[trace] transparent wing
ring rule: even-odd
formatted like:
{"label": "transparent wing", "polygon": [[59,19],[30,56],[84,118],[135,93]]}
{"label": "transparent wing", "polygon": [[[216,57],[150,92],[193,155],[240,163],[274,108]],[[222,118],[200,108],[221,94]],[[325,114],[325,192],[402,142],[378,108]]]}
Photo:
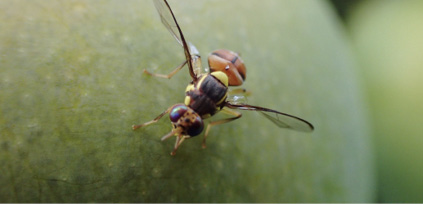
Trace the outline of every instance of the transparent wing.
{"label": "transparent wing", "polygon": [[247,104],[248,102],[247,98],[250,94],[251,96],[251,92],[243,88],[234,88],[232,89],[231,89],[227,92],[228,94],[226,101],[231,104],[241,105],[243,104]]}
{"label": "transparent wing", "polygon": [[[190,43],[187,43],[180,27],[167,1],[165,0],[153,0],[155,6],[160,16],[162,23],[176,40],[176,41],[183,46],[190,74],[193,79],[196,80],[201,71],[201,62],[198,51],[195,46]],[[200,66],[197,65],[200,64]],[[195,67],[192,66],[195,65]],[[191,53],[192,50],[192,55]]]}
{"label": "transparent wing", "polygon": [[183,46],[183,44],[181,38],[181,34],[179,33],[177,21],[173,19],[173,14],[168,6],[167,2],[166,2],[163,0],[153,0],[154,4],[160,16],[161,20],[161,21],[171,34],[177,41],[177,42]]}
{"label": "transparent wing", "polygon": [[278,126],[282,128],[287,128],[299,131],[308,132],[312,132],[314,129],[313,125],[309,122],[305,120],[295,116],[284,113],[274,110],[257,106],[254,106],[246,104],[235,104],[228,102],[226,105],[226,107],[234,109],[245,110],[254,111],[258,111],[266,118]]}
{"label": "transparent wing", "polygon": [[191,42],[188,42],[189,49],[191,54],[191,63],[193,67],[193,70],[196,76],[199,76],[202,72],[202,68],[201,57],[198,50],[197,49]]}

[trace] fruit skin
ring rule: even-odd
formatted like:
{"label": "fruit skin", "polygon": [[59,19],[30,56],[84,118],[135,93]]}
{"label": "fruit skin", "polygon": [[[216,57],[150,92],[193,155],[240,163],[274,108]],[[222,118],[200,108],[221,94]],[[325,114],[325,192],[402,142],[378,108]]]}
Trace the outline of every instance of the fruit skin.
{"label": "fruit skin", "polygon": [[185,88],[190,79],[186,68],[169,80],[153,78],[142,74],[144,68],[160,73],[166,73],[183,61],[183,51],[162,25],[151,1],[104,1],[92,3],[84,1],[0,1],[1,42],[0,111],[0,197],[2,202],[371,202],[373,198],[372,159],[368,125],[360,86],[354,71],[355,64],[343,31],[330,6],[325,1],[254,1],[247,4],[243,1],[170,1],[171,5],[187,38],[199,48],[204,59],[210,51],[221,48],[230,49],[240,53],[248,69],[248,78],[243,86],[252,92],[249,103],[275,109],[302,117],[312,122],[317,129],[311,135],[278,128],[253,112],[245,113],[238,121],[212,128],[206,148],[201,150],[201,136],[185,141],[174,157],[169,155],[173,145],[172,141],[161,142],[159,138],[172,129],[166,117],[156,124],[137,131],[131,131],[131,125],[151,120],[171,105],[183,102]]}
{"label": "fruit skin", "polygon": [[388,2],[366,1],[358,5],[348,18],[348,27],[350,31],[360,64],[360,73],[364,80],[369,101],[369,109],[373,117],[371,121],[374,126],[373,138],[375,147],[378,180],[377,184],[378,192],[378,202],[396,203],[400,202],[419,203],[423,202],[423,176],[422,172],[423,166],[423,141],[422,137],[423,127],[422,109],[423,99],[422,89],[423,83],[423,59],[421,53],[423,53],[423,16],[423,1],[413,0],[408,1],[392,1]]}

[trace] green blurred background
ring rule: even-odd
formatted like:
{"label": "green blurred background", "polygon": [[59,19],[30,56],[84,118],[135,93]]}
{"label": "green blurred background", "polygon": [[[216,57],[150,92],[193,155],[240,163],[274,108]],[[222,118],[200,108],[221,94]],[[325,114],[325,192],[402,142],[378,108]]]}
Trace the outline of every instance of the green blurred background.
{"label": "green blurred background", "polygon": [[344,21],[358,60],[362,80],[365,86],[369,105],[368,110],[371,115],[371,121],[373,129],[373,141],[376,157],[377,171],[377,202],[423,202],[423,1],[419,0],[393,1],[382,1],[378,0],[366,1],[344,1],[332,0],[340,16]]}
{"label": "green blurred background", "polygon": [[190,0],[172,1],[171,5],[186,35],[199,48],[205,62],[206,54],[213,49],[228,48],[240,52],[249,69],[245,87],[254,93],[247,102],[288,112],[308,119],[316,126],[316,131],[309,135],[276,128],[267,121],[257,119],[255,114],[245,113],[239,121],[212,129],[207,150],[200,149],[201,138],[194,138],[184,143],[175,157],[168,156],[174,141],[160,142],[160,137],[170,131],[168,119],[136,132],[130,129],[131,124],[149,121],[169,106],[183,100],[183,91],[189,79],[185,69],[170,80],[152,78],[142,74],[143,67],[161,73],[169,71],[183,59],[182,50],[161,24],[151,0],[124,1],[110,0],[94,1],[2,0],[0,7],[0,202],[423,202],[422,112],[423,96],[421,88],[423,75],[423,1],[356,1],[272,0],[256,1]]}

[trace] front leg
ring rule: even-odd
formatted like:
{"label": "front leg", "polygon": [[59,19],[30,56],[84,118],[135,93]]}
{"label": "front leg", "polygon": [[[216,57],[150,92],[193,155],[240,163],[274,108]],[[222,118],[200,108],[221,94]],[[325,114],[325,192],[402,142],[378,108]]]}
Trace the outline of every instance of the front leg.
{"label": "front leg", "polygon": [[147,126],[151,124],[155,123],[161,119],[165,114],[169,113],[171,109],[173,106],[169,108],[154,119],[148,122],[142,124],[136,125],[132,125],[132,129],[135,130],[142,127]]}
{"label": "front leg", "polygon": [[191,136],[183,135],[178,135],[177,134],[176,139],[173,151],[170,153],[173,157],[175,155],[178,148],[182,143],[185,139],[189,139],[190,137]]}

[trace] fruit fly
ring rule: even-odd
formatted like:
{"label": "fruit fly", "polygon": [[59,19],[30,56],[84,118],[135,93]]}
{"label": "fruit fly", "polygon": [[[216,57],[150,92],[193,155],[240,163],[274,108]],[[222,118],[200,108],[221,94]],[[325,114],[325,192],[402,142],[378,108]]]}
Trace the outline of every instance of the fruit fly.
{"label": "fruit fly", "polygon": [[154,76],[169,79],[186,65],[187,65],[192,80],[188,85],[185,91],[185,98],[184,103],[179,103],[172,106],[167,109],[151,121],[138,125],[132,125],[133,130],[155,123],[168,113],[172,126],[172,130],[160,139],[163,141],[173,136],[176,136],[175,144],[171,155],[175,155],[178,148],[185,140],[198,135],[204,131],[204,124],[203,120],[212,116],[219,112],[223,112],[232,116],[231,117],[210,122],[205,130],[202,147],[205,148],[206,139],[212,127],[239,119],[243,115],[233,109],[261,112],[263,116],[278,126],[304,132],[311,132],[314,128],[312,124],[305,120],[298,117],[267,108],[245,104],[236,100],[231,100],[229,94],[234,93],[242,96],[248,93],[243,89],[236,89],[229,91],[228,86],[241,86],[246,78],[246,68],[241,58],[237,53],[223,49],[216,50],[209,55],[208,59],[209,71],[201,74],[202,67],[200,55],[195,46],[186,41],[182,31],[167,1],[165,0],[153,0],[162,22],[179,44],[181,44],[184,50],[186,60],[167,75],[157,74],[144,70],[144,73]]}

